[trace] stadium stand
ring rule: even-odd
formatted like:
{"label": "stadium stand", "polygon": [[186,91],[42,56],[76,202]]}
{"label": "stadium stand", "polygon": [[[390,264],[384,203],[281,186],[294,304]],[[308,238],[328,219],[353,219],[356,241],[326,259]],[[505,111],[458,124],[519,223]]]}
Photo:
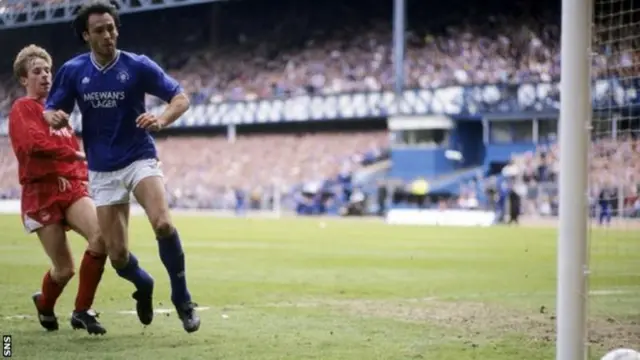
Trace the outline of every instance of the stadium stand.
{"label": "stadium stand", "polygon": [[[554,145],[557,121],[544,122],[540,118],[557,118],[557,82],[559,74],[559,27],[553,6],[545,2],[505,2],[495,0],[477,8],[463,1],[424,5],[412,1],[404,66],[406,89],[415,90],[417,99],[425,99],[419,91],[430,89],[460,89],[464,109],[459,115],[476,121],[489,119],[493,112],[510,115],[512,120],[493,123],[472,136],[483,137],[483,149],[475,160],[447,170],[447,177],[427,176],[435,193],[435,183],[457,196],[446,204],[431,198],[426,205],[471,208],[493,208],[504,179],[524,196],[523,211],[530,214],[553,215],[556,207],[558,147]],[[247,0],[124,15],[122,44],[125,49],[146,52],[180,80],[196,108],[190,117],[211,117],[220,107],[310,97],[325,98],[342,94],[375,94],[393,90],[394,80],[389,3],[363,0],[310,2],[287,0],[264,2]],[[276,130],[254,133],[248,125],[232,142],[225,136],[175,135],[157,140],[175,206],[195,207],[229,207],[239,187],[248,192],[278,185],[290,200],[305,183],[329,180],[348,167],[351,174],[381,161],[388,145],[386,130],[340,131],[338,124],[330,131],[305,131],[293,134]],[[624,215],[639,216],[640,152],[637,133],[630,133],[615,140],[595,140],[592,149],[593,191],[603,184],[624,188]],[[50,49],[58,63],[82,49],[72,41],[67,25],[56,24],[44,33],[40,27],[1,31],[0,38],[7,53],[13,53],[28,42],[37,42]],[[594,77],[609,78],[631,72],[639,54],[625,49],[602,48],[594,59]],[[0,192],[5,198],[18,196],[14,161],[5,138],[0,141]],[[0,60],[0,119],[4,118],[11,103],[21,93],[10,77],[9,56]],[[391,193],[416,179],[395,177],[383,173],[360,184],[371,196],[381,175],[394,184]],[[598,99],[607,102],[615,91],[610,84],[595,88]],[[61,42],[50,33],[67,32],[70,42]],[[386,116],[371,116],[366,120],[379,124]],[[4,1],[1,6],[14,7],[21,2]],[[147,105],[152,109],[160,104],[150,97]],[[377,161],[361,162],[363,153]],[[210,119],[194,122],[205,128]],[[606,73],[604,69],[618,69],[616,74]],[[635,32],[638,28],[626,28],[619,31]],[[634,124],[627,124],[626,129],[639,128]],[[369,100],[368,106],[383,107]],[[615,86],[633,86],[619,81]],[[161,33],[162,41],[153,40]]]}
{"label": "stadium stand", "polygon": [[[615,204],[616,210],[620,205],[624,216],[633,217],[639,217],[640,203],[640,144],[636,138],[637,134],[633,136],[623,136],[618,140],[604,139],[594,141],[590,152],[591,206],[595,209],[599,191],[606,186],[613,187],[623,195],[619,198],[612,199]],[[558,204],[558,190],[557,183],[559,171],[559,148],[556,143],[549,146],[539,146],[535,150],[515,155],[503,171],[504,176],[512,179],[514,186],[523,198],[523,212],[528,215],[545,216],[557,216]],[[480,180],[482,186],[476,186],[475,181],[467,183],[462,185],[461,194],[475,193],[486,202],[487,198],[480,192],[496,186],[503,174],[497,176],[487,177]]]}
{"label": "stadium stand", "polygon": [[385,143],[386,134],[382,132],[361,132],[357,133],[276,134],[239,136],[232,144],[223,136],[211,137],[172,137],[158,141],[159,152],[168,180],[167,184],[173,196],[184,204],[189,199],[200,202],[199,207],[218,207],[205,205],[207,201],[214,201],[230,189],[243,189],[250,194],[264,187],[281,186],[283,193],[299,184],[323,180],[337,175],[344,166],[356,171],[361,165],[366,154],[358,154],[356,150],[380,152]]}
{"label": "stadium stand", "polygon": [[[189,16],[192,12],[184,11],[184,17],[165,17],[154,20],[159,28],[167,27],[170,21],[174,39],[163,38],[162,48],[149,50],[152,54],[163,53],[157,60],[174,69],[173,75],[182,80],[195,102],[216,102],[314,94],[331,94],[356,91],[373,91],[392,88],[393,82],[390,19],[381,17],[387,4],[375,3],[364,8],[361,0],[343,3],[306,4],[288,9],[285,22],[279,20],[287,3],[281,2],[251,12],[241,3],[224,5],[225,16],[220,25],[226,33],[214,49],[197,35],[202,31]],[[559,27],[544,19],[495,16],[488,23],[480,17],[463,17],[444,29],[437,24],[430,28],[428,24],[413,28],[409,35],[406,60],[407,88],[436,88],[455,84],[516,83],[528,81],[551,81],[559,72],[558,49]],[[136,48],[154,35],[148,30],[126,22],[127,32],[138,34],[140,39],[122,39]],[[183,53],[180,44],[192,37],[194,43],[189,53]],[[66,58],[79,47],[57,51],[56,58]],[[16,96],[15,87],[4,92]],[[10,101],[5,101],[5,110]]]}

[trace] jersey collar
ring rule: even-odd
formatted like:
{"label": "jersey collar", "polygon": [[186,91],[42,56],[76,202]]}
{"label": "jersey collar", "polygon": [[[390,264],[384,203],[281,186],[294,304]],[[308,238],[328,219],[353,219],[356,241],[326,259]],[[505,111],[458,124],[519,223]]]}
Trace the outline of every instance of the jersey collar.
{"label": "jersey collar", "polygon": [[92,65],[99,71],[105,73],[116,65],[119,60],[121,54],[121,50],[116,50],[116,54],[113,60],[109,63],[104,66],[101,66],[95,59],[93,53],[90,54],[90,57]]}

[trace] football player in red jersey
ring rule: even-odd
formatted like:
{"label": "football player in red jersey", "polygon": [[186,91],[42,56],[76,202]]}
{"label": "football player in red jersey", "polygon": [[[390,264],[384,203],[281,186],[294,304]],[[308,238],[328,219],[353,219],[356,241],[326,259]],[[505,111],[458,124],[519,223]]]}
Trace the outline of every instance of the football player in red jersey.
{"label": "football player in red jersey", "polygon": [[96,320],[96,314],[91,308],[105,266],[106,252],[99,228],[95,207],[87,192],[87,169],[84,153],[80,151],[78,141],[71,127],[67,126],[57,130],[52,129],[43,118],[44,102],[50,90],[52,59],[46,50],[33,44],[21,50],[14,61],[14,73],[26,91],[26,96],[14,101],[9,117],[9,133],[13,149],[19,165],[19,181],[22,187],[21,207],[23,224],[28,233],[35,232],[52,263],[51,269],[44,275],[41,291],[32,296],[41,326],[50,331],[57,330],[59,326],[54,310],[57,299],[75,272],[73,256],[67,240],[66,231],[70,228],[88,240],[88,244],[79,269],[79,286],[70,325],[75,329],[85,329],[91,334],[104,334],[107,330]]}

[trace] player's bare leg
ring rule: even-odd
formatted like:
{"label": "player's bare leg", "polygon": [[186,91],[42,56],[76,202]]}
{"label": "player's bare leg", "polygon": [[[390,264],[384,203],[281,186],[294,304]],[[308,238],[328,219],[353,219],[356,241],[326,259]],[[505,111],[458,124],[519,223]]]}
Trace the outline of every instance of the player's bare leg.
{"label": "player's bare leg", "polygon": [[83,257],[79,270],[79,282],[78,291],[75,302],[75,307],[71,319],[71,326],[75,329],[84,329],[91,334],[105,334],[106,330],[97,320],[97,314],[91,309],[94,301],[95,295],[103,274],[106,260],[106,248],[99,228],[95,206],[88,197],[83,197],[72,204],[66,211],[65,218],[69,226],[88,241],[88,245]]}
{"label": "player's bare leg", "polygon": [[185,258],[178,233],[172,223],[169,209],[165,194],[163,179],[158,176],[152,176],[142,179],[133,190],[134,195],[145,211],[157,238],[160,257],[169,275],[171,285],[172,301],[186,332],[196,332],[200,326],[200,320],[195,311],[196,306],[192,301],[187,286],[185,272]]}
{"label": "player's bare leg", "polygon": [[133,283],[137,290],[132,295],[136,302],[136,309],[138,317],[141,323],[148,326],[153,320],[153,304],[152,300],[154,283],[153,278],[140,267],[137,258],[128,250],[128,235],[129,203],[125,204],[119,204],[100,206],[97,207],[98,220],[101,232],[107,249],[107,253],[112,265],[119,276]]}
{"label": "player's bare leg", "polygon": [[50,259],[52,264],[52,268],[46,272],[43,279],[41,292],[35,294],[31,297],[36,307],[40,324],[46,329],[50,331],[58,330],[59,326],[54,310],[56,302],[66,285],[74,275],[74,263],[72,254],[66,236],[65,229],[59,224],[49,224],[35,231],[47,255]]}

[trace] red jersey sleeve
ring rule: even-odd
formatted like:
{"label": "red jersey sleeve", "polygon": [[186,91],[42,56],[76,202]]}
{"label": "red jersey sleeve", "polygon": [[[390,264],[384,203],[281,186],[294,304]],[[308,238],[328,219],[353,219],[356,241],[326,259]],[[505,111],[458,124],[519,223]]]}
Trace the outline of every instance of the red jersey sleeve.
{"label": "red jersey sleeve", "polygon": [[17,152],[21,152],[34,157],[50,158],[62,161],[77,161],[76,150],[69,146],[58,144],[52,141],[46,132],[48,128],[39,123],[42,119],[42,115],[35,106],[23,101],[18,101],[13,106],[9,115],[9,133],[11,141]]}

